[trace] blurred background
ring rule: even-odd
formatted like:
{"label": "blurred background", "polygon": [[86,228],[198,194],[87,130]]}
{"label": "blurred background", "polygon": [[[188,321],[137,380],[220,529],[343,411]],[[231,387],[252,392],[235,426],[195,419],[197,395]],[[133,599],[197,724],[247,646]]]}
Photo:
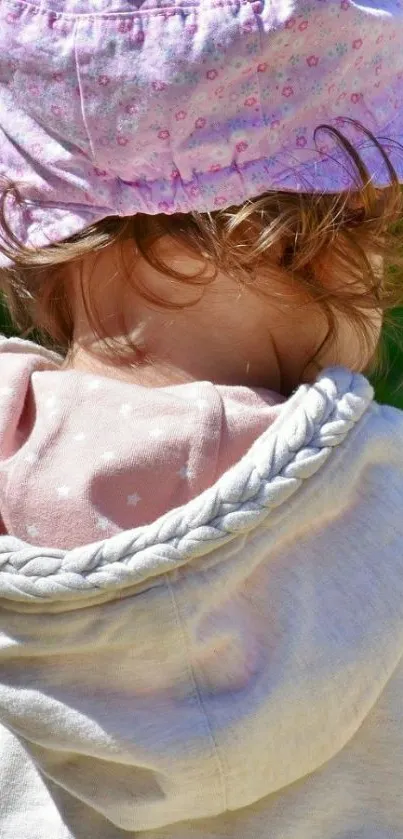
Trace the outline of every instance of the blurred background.
{"label": "blurred background", "polygon": [[[385,371],[377,377],[372,379],[372,383],[375,388],[375,394],[378,402],[388,404],[403,409],[403,308],[396,310],[393,314],[393,325],[384,327],[383,339],[385,350]],[[13,328],[6,308],[0,296],[0,332],[8,337],[19,334]]]}

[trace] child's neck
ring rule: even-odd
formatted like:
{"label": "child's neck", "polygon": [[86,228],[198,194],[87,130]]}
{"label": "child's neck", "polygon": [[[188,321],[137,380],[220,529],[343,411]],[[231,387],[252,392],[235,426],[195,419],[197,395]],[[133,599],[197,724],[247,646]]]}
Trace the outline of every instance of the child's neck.
{"label": "child's neck", "polygon": [[[303,315],[297,301],[283,309],[276,302],[274,281],[271,285],[273,298],[259,296],[249,288],[240,286],[232,279],[220,274],[214,282],[205,287],[202,295],[199,287],[176,283],[156,272],[145,262],[137,262],[133,269],[142,285],[155,294],[171,301],[192,304],[179,310],[153,306],[120,279],[113,254],[106,249],[95,261],[84,266],[83,280],[86,291],[96,295],[95,307],[111,338],[118,339],[123,335],[136,339],[140,329],[140,359],[133,358],[124,366],[108,359],[102,351],[96,351],[96,341],[79,289],[77,269],[70,265],[73,275],[69,288],[75,289],[72,300],[75,328],[74,343],[65,367],[120,379],[148,387],[161,387],[193,381],[209,381],[213,383],[264,388],[288,396],[304,379],[305,368],[325,336],[326,326],[321,320],[315,322],[315,313],[305,308]],[[87,275],[92,281],[85,286]],[[189,273],[196,270],[192,264]]]}
{"label": "child's neck", "polygon": [[[280,393],[283,385],[275,351],[268,329],[261,336],[257,327],[253,341],[247,340],[232,318],[231,328],[224,324],[217,323],[207,309],[203,312],[194,309],[188,311],[189,321],[184,313],[168,311],[144,314],[138,352],[128,356],[127,361],[121,362],[105,355],[101,346],[87,346],[81,335],[77,335],[66,367],[137,384],[146,387],[163,387],[195,381],[210,381],[217,384],[267,388]],[[125,332],[137,343],[137,318],[133,329]],[[242,305],[238,312],[242,318]],[[139,312],[136,305],[136,316]]]}
{"label": "child's neck", "polygon": [[[99,376],[115,379],[149,388],[159,388],[199,381],[213,381],[217,383],[231,384],[227,376],[205,373],[193,374],[189,369],[156,359],[124,364],[94,355],[81,347],[77,347],[74,352],[74,357],[64,365],[64,369],[73,369]],[[232,384],[252,386],[248,376],[245,370],[245,377],[238,376]]]}

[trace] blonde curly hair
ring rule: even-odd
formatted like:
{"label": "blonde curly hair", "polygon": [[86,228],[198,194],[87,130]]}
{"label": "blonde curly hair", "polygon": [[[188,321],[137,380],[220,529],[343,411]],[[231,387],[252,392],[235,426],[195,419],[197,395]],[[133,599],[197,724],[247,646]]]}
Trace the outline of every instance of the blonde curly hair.
{"label": "blonde curly hair", "polygon": [[[382,310],[386,314],[403,302],[401,239],[397,231],[403,216],[402,189],[384,147],[363,127],[364,133],[377,147],[388,169],[391,182],[383,189],[376,188],[358,152],[338,130],[329,126],[319,126],[327,129],[343,147],[356,170],[356,187],[341,194],[303,194],[275,191],[246,202],[241,206],[215,212],[150,216],[141,214],[126,218],[108,217],[64,241],[43,248],[29,249],[19,242],[7,223],[5,209],[6,196],[12,195],[20,207],[25,202],[18,184],[6,183],[2,191],[0,206],[0,250],[12,260],[12,267],[0,270],[0,287],[15,327],[25,336],[34,331],[41,341],[68,355],[72,342],[74,326],[68,284],[64,269],[67,264],[81,262],[86,256],[131,239],[142,257],[155,269],[176,280],[202,286],[213,281],[220,271],[268,296],[272,293],[270,278],[274,276],[303,290],[310,300],[318,302],[327,318],[328,332],[324,344],[335,336],[338,314],[347,316],[356,329],[362,345],[366,347],[371,312]],[[200,260],[201,270],[190,277],[177,271],[162,258],[158,245],[165,235]],[[125,353],[120,345],[115,347],[93,307],[91,293],[84,303],[95,335],[103,342],[108,355],[121,362]],[[127,278],[146,299],[161,307],[176,307],[167,300],[157,298],[144,286],[139,288],[135,275]],[[374,269],[374,259],[384,263],[382,274]]]}

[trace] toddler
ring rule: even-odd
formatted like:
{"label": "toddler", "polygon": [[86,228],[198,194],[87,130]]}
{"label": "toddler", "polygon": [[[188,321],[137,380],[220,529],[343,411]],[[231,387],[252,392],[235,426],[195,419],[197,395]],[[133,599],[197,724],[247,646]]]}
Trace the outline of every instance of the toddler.
{"label": "toddler", "polygon": [[397,224],[403,219],[403,11],[399,0],[112,0],[0,0],[0,287],[20,338],[0,338],[0,837],[9,839],[391,839],[403,835],[403,416],[398,410],[376,404],[367,378],[381,362],[380,332],[385,313],[402,301]]}

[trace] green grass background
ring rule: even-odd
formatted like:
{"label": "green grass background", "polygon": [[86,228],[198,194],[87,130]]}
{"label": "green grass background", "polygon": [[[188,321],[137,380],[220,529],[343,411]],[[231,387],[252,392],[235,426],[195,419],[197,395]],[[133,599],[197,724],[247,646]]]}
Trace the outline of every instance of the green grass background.
{"label": "green grass background", "polygon": [[403,410],[403,308],[395,310],[393,314],[395,322],[393,329],[385,327],[383,331],[382,339],[384,343],[386,351],[387,361],[384,374],[374,378],[372,382],[375,388],[375,394],[378,402],[395,406]]}
{"label": "green grass background", "polygon": [[[376,399],[380,402],[403,409],[403,308],[394,312],[395,325],[393,329],[385,327],[383,337],[385,343],[387,360],[386,368],[387,372],[371,381],[375,388]],[[17,334],[13,328],[5,306],[0,300],[0,332],[10,337]]]}

